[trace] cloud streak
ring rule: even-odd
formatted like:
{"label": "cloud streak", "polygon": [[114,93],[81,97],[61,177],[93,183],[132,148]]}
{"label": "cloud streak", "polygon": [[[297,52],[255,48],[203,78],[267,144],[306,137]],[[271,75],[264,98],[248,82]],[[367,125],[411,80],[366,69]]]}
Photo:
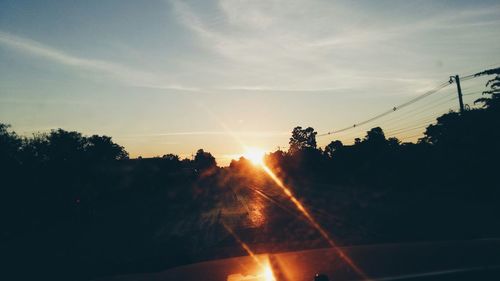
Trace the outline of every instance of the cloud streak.
{"label": "cloud streak", "polygon": [[[460,33],[485,26],[489,28],[500,25],[497,14],[500,10],[498,4],[487,8],[449,9],[422,12],[420,16],[411,15],[403,20],[397,18],[399,10],[392,17],[368,10],[364,11],[362,7],[354,8],[341,1],[329,2],[305,1],[243,1],[217,0],[213,13],[208,13],[185,1],[169,0],[180,23],[198,39],[201,47],[220,56],[229,67],[236,69],[238,74],[227,73],[226,78],[233,84],[219,85],[223,90],[313,92],[334,89],[347,90],[351,89],[366,90],[379,86],[398,93],[411,93],[436,83],[427,70],[438,64],[435,56],[449,49],[452,54],[456,45],[460,43]],[[470,42],[488,37],[488,31],[474,30]],[[445,41],[435,36],[439,32],[448,33],[459,28],[459,33]],[[411,11],[403,5],[398,5],[405,9],[404,14]]]}
{"label": "cloud streak", "polygon": [[0,31],[0,44],[11,49],[48,60],[59,64],[89,71],[93,71],[107,74],[124,83],[137,87],[189,91],[196,91],[199,89],[192,87],[185,87],[181,85],[169,84],[160,81],[163,79],[157,74],[146,72],[136,70],[127,66],[107,61],[84,58],[72,55],[60,50],[48,46],[36,41],[29,39],[13,35],[4,31]]}
{"label": "cloud streak", "polygon": [[267,137],[282,136],[289,135],[291,132],[279,131],[220,131],[185,131],[183,132],[177,132],[155,133],[148,134],[128,135],[123,135],[118,137],[122,138],[126,138],[147,137],[160,137],[181,136],[197,136],[220,135],[232,135],[239,136],[262,137]]}

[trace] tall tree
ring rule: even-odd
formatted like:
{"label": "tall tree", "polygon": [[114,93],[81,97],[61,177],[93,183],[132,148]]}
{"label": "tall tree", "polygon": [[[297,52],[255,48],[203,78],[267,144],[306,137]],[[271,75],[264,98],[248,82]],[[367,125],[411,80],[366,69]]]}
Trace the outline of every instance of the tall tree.
{"label": "tall tree", "polygon": [[128,159],[128,154],[123,147],[113,142],[111,137],[106,136],[102,136],[94,135],[88,138],[85,138],[85,151],[87,158],[92,161],[104,161],[117,160]]}
{"label": "tall tree", "polygon": [[385,143],[386,141],[385,135],[383,131],[380,127],[376,127],[371,129],[367,132],[363,142],[375,145],[379,145]]}
{"label": "tall tree", "polygon": [[216,161],[212,154],[208,152],[206,152],[202,149],[199,149],[196,154],[194,160],[195,167],[199,170],[204,170],[216,167]]}
{"label": "tall tree", "polygon": [[84,160],[85,144],[86,140],[81,133],[74,131],[66,131],[62,129],[58,129],[56,130],[52,130],[46,137],[48,145],[47,153],[50,160],[57,161],[61,163],[68,161],[70,162]]}
{"label": "tall tree", "polygon": [[335,152],[342,148],[343,147],[343,143],[339,140],[334,140],[336,141],[333,141],[325,147],[325,149],[324,153],[330,158],[332,158]]}
{"label": "tall tree", "polygon": [[9,131],[10,125],[0,123],[0,163],[11,163],[11,161],[17,160],[18,155],[21,145],[21,140],[15,132]]}
{"label": "tall tree", "polygon": [[299,126],[293,129],[291,137],[289,143],[290,147],[289,148],[289,153],[293,154],[301,150],[308,149],[317,149],[316,137],[317,133],[312,127],[309,127],[304,129]]}

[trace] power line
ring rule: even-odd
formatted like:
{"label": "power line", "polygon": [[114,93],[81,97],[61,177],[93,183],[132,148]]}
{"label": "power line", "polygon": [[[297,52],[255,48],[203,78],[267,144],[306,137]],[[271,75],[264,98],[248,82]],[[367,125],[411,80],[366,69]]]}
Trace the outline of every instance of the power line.
{"label": "power line", "polygon": [[[436,119],[438,116],[442,114],[443,113],[435,113],[431,115],[433,116],[431,117],[427,116],[427,117],[414,121],[416,123],[420,123],[422,122],[427,124],[419,126],[418,126],[407,129],[405,128],[397,129],[395,130],[391,128],[386,133],[388,136],[401,134],[401,133],[414,130],[420,128],[426,127],[431,124],[430,123],[426,123]],[[427,111],[429,110],[437,107],[441,105],[457,99],[456,95],[451,99],[449,99],[434,106],[430,107],[423,111]],[[478,92],[474,92],[463,95],[465,96],[471,96],[469,95],[480,93]]]}
{"label": "power line", "polygon": [[426,124],[413,127],[408,128],[404,128],[387,133],[387,135],[392,136],[394,136],[403,133],[420,129],[424,128],[430,125],[426,123]]}
{"label": "power line", "polygon": [[[419,107],[413,109],[409,111],[405,112],[401,115],[391,119],[386,120],[386,125],[389,124],[397,123],[399,121],[406,119],[408,115],[412,114],[411,117],[417,116],[418,115],[424,112],[426,112],[437,107],[441,105],[457,99],[456,95],[451,98],[448,96],[443,96],[438,99],[433,102],[435,102],[439,101],[439,103],[438,104],[434,103],[429,103]],[[441,101],[445,98],[447,99],[443,102]]]}
{"label": "power line", "polygon": [[421,133],[417,134],[405,137],[400,139],[402,141],[416,137],[420,136],[424,136],[422,135],[424,134]]}
{"label": "power line", "polygon": [[449,82],[444,82],[433,89],[409,101],[394,107],[390,110],[386,111],[371,118],[360,122],[348,127],[343,128],[335,131],[331,131],[326,133],[317,135],[319,137],[325,136],[345,131],[374,121],[394,112],[398,110],[408,106],[418,101],[435,93],[449,85]]}
{"label": "power line", "polygon": [[[321,137],[353,130],[353,132],[338,135],[338,139],[344,139],[349,138],[355,135],[361,134],[364,129],[365,125],[400,110],[436,93],[445,88],[454,82],[453,77],[456,80],[460,79],[461,83],[481,76],[500,72],[500,67],[461,76],[450,76],[450,80],[441,84],[430,90],[404,103],[394,107],[390,110],[383,112],[368,119],[338,130],[334,130],[317,135],[317,137]],[[450,99],[447,99],[441,102],[446,96],[444,96],[431,103],[425,104],[412,110],[406,112],[401,116],[391,119],[385,120],[389,122],[382,122],[382,127],[388,124],[398,124],[399,121],[404,121],[409,114],[415,112],[412,116],[412,118],[425,112],[457,99],[456,95]],[[401,133],[418,129],[429,125],[429,124],[408,128],[406,127],[411,123],[404,123],[405,127],[398,129],[391,129],[387,132],[397,135]],[[429,122],[438,117],[440,115],[438,114],[430,119],[426,117],[410,122],[413,123],[418,122],[426,118],[424,122]],[[462,95],[461,93],[461,89],[459,89],[459,97],[474,95],[481,92],[473,92]],[[487,68],[500,65],[500,63],[489,65]],[[467,91],[473,88],[470,86],[463,89]],[[461,99],[461,109],[463,108]],[[441,101],[436,104],[435,101]],[[407,139],[411,137],[406,137],[403,139]]]}
{"label": "power line", "polygon": [[[418,111],[411,115],[414,117],[418,116],[423,113],[433,110],[442,106],[443,105],[448,104],[451,102],[456,100],[458,98],[455,96],[453,97],[447,97],[447,99],[443,101],[442,100],[438,103],[433,104],[429,104],[429,106],[427,106]],[[450,107],[447,107],[446,110],[450,110]]]}
{"label": "power line", "polygon": [[404,129],[408,127],[409,126],[415,126],[415,124],[424,124],[422,123],[428,124],[435,120],[436,119],[436,115],[434,115],[431,117],[428,116],[426,117],[415,121],[410,124],[407,124],[403,127],[396,127],[388,128],[384,130],[385,134],[388,135],[392,134],[392,132]]}
{"label": "power line", "polygon": [[[496,62],[498,63],[495,63],[488,65],[485,66],[480,69],[476,69],[472,71],[468,71],[469,73],[471,72],[476,73],[471,75],[474,75],[472,76],[477,75],[481,73],[485,71],[482,69],[486,68],[489,69],[493,67],[497,67],[500,66],[500,62]],[[462,73],[461,75],[460,73],[460,77],[463,77],[470,76],[470,75],[466,75]]]}
{"label": "power line", "polygon": [[[436,100],[441,101],[441,102],[437,104],[425,104],[424,108],[420,107],[414,109],[395,119],[388,119],[393,122],[382,123],[378,125],[383,128],[390,124],[395,124],[396,126],[391,127],[389,130],[389,135],[391,130],[400,130],[405,128],[410,125],[420,124],[423,122],[429,122],[433,120],[437,117],[443,113],[433,114],[408,122],[401,124],[398,122],[408,120],[407,115],[416,111],[419,111],[411,116],[412,117],[417,116],[432,109],[434,109],[444,104],[448,103],[457,99],[456,95],[452,97],[447,96],[443,96]],[[351,138],[354,136],[364,134],[366,129],[365,126],[360,126],[356,129],[360,129],[358,131],[354,131],[338,137],[340,139],[344,141],[349,138]],[[444,97],[446,100],[442,101]]]}
{"label": "power line", "polygon": [[[363,125],[372,122],[381,118],[394,112],[410,105],[435,93],[453,83],[453,80],[450,80],[439,85],[435,88],[419,96],[404,103],[394,107],[390,110],[388,110],[368,119],[354,124],[354,125],[350,126],[337,130],[330,131],[322,134],[318,134],[317,137],[321,137],[346,131]],[[489,71],[492,71],[492,69],[480,72],[473,74],[465,75],[460,78],[462,82],[472,79],[485,74]]]}
{"label": "power line", "polygon": [[462,95],[464,96],[469,96],[478,94],[482,94],[483,91],[478,91],[476,92],[472,92],[465,94]]}

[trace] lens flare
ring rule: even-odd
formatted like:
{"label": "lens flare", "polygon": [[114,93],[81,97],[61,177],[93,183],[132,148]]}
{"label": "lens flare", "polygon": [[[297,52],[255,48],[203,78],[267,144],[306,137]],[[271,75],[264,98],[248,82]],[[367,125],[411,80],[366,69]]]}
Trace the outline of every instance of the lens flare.
{"label": "lens flare", "polygon": [[268,281],[276,281],[272,268],[269,262],[269,259],[266,255],[267,259],[265,260],[260,260],[257,256],[245,242],[243,242],[239,236],[223,221],[221,221],[222,225],[228,232],[240,245],[254,261],[259,267],[260,271],[257,277],[259,277],[259,280]]}
{"label": "lens flare", "polygon": [[[264,170],[282,190],[294,204],[297,208],[306,218],[310,223],[321,235],[347,264],[361,277],[366,280],[371,280],[347,255],[342,251],[328,234],[316,221],[302,204],[274,173],[265,165],[264,160],[265,152],[259,149],[246,147],[240,138],[229,130],[225,123],[221,122],[219,118],[203,104],[198,104],[210,115],[219,122],[219,123],[232,138],[243,147],[246,148],[246,152],[243,156],[248,159],[257,166],[261,166]],[[228,231],[241,245],[247,252],[257,263],[261,264],[257,257],[253,253],[249,247],[228,227],[223,223],[224,226]]]}
{"label": "lens flare", "polygon": [[251,161],[254,165],[259,166],[261,166],[265,163],[264,162],[265,151],[261,149],[253,147],[247,147],[245,152],[243,155],[243,157]]}
{"label": "lens flare", "polygon": [[263,275],[265,281],[275,281],[275,278],[272,270],[270,266],[268,265],[265,266],[262,276]]}
{"label": "lens flare", "polygon": [[230,235],[233,236],[233,237],[247,253],[260,267],[264,269],[264,265],[257,257],[246,243],[242,241],[236,233],[223,221],[221,221],[221,222],[223,226]]}
{"label": "lens flare", "polygon": [[301,202],[295,197],[289,188],[287,188],[281,180],[264,164],[261,165],[263,169],[270,177],[281,189],[283,192],[296,207],[306,218],[309,222],[320,234],[337,253],[341,259],[345,261],[357,274],[365,280],[371,280],[337,245],[324,228],[320,226],[314,218]]}

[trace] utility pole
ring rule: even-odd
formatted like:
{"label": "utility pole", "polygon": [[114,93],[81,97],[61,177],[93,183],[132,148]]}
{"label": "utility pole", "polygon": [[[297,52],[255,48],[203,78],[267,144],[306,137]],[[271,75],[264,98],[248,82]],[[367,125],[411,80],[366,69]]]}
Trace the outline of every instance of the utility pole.
{"label": "utility pole", "polygon": [[450,83],[453,83],[454,80],[457,86],[458,100],[459,98],[460,113],[463,113],[465,109],[464,110],[464,106],[462,92],[461,88],[459,75],[454,75],[456,76],[450,76]]}

